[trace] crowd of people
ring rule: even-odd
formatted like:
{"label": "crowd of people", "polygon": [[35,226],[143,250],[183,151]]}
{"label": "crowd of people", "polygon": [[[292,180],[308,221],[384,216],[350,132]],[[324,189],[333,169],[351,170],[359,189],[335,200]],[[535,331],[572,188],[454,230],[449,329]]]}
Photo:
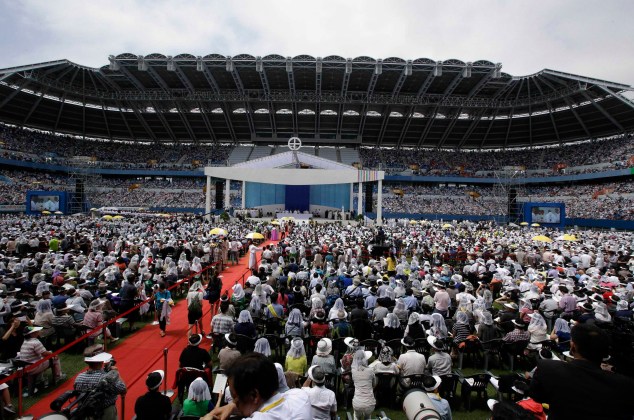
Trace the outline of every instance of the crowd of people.
{"label": "crowd of people", "polygon": [[[454,151],[430,149],[398,149],[361,147],[359,151],[363,166],[370,168],[380,168],[392,173],[409,169],[411,165],[416,165],[415,172],[423,174],[465,176],[491,176],[494,171],[500,171],[505,167],[515,167],[524,170],[547,170],[541,173],[531,173],[531,176],[546,176],[564,173],[583,173],[600,171],[592,165],[605,164],[600,170],[617,169],[627,167],[627,162],[634,154],[634,146],[631,133],[611,138],[569,145],[557,146],[556,150],[552,148],[514,149],[490,151]],[[567,168],[582,167],[575,170]]]}
{"label": "crowd of people", "polygon": [[[153,144],[91,140],[85,140],[69,136],[57,135],[0,124],[0,139],[4,153],[3,157],[38,162],[56,163],[65,165],[69,164],[68,158],[85,157],[90,158],[83,163],[95,167],[124,168],[177,168],[197,166],[212,164],[225,164],[232,149],[232,146],[216,144],[185,145],[163,144],[160,148]],[[74,165],[81,165],[78,160]],[[200,163],[194,165],[195,160]]]}
{"label": "crowd of people", "polygon": [[[455,187],[402,184],[384,185],[383,213],[432,214],[508,215],[508,192],[494,186],[487,187],[471,186]],[[566,216],[570,218],[579,218],[621,220],[634,220],[634,187],[630,181],[622,181],[596,184],[574,184],[563,186],[523,186],[518,189],[518,202],[533,202],[552,201],[561,202],[566,205]]]}
{"label": "crowd of people", "polygon": [[[506,215],[508,211],[508,200],[505,192],[494,186],[443,186],[439,185],[391,184],[386,183],[383,187],[383,213],[471,215]],[[205,208],[204,178],[181,177],[165,178],[149,178],[92,177],[87,190],[90,207],[100,207],[115,202],[122,207],[169,208]],[[565,203],[567,217],[619,220],[634,220],[634,186],[628,181],[602,183],[537,186],[522,186],[518,191],[518,201],[555,201]],[[27,190],[68,190],[72,192],[73,187],[68,175],[54,173],[4,169],[0,173],[0,205],[24,205]],[[232,181],[230,195],[232,208],[240,208],[242,203],[241,183]],[[356,196],[352,208],[356,208]]]}
{"label": "crowd of people", "polygon": [[[30,364],[49,356],[55,336],[65,330],[75,336],[132,307],[147,296],[155,299],[139,311],[156,311],[161,335],[165,334],[173,296],[168,289],[180,279],[192,275],[186,291],[189,330],[181,332],[189,344],[180,357],[180,368],[221,369],[230,380],[222,398],[210,393],[210,375],[179,378],[183,415],[223,416],[235,411],[245,417],[266,411],[274,418],[330,419],[340,406],[353,410],[355,417],[363,420],[412,387],[424,389],[439,417],[447,420],[460,405],[443,386],[455,372],[460,354],[475,349],[519,360],[522,374],[486,375],[492,386],[515,394],[519,403],[492,403],[493,410],[516,410],[517,416],[544,415],[542,403],[549,404],[551,418],[566,418],[566,413],[604,419],[609,406],[609,418],[632,418],[634,408],[626,394],[633,384],[634,356],[632,352],[634,291],[634,234],[623,232],[571,231],[577,241],[560,241],[560,232],[544,228],[521,229],[486,223],[453,223],[451,228],[430,222],[390,221],[380,228],[329,223],[284,226],[282,240],[269,242],[260,247],[243,239],[252,231],[261,231],[265,238],[278,239],[278,227],[263,220],[233,220],[215,225],[195,217],[155,218],[145,215],[114,223],[87,217],[0,217],[0,322],[3,360],[19,359]],[[110,393],[97,408],[104,418],[116,414],[115,401],[126,388],[116,369],[104,369],[109,355],[87,355],[89,371],[76,377],[75,388],[84,392],[106,375],[114,376]],[[173,408],[156,392],[165,375],[158,370],[147,375],[148,394],[135,402],[137,418],[167,418]],[[195,275],[208,265],[236,263],[239,252],[247,252],[252,275],[242,284],[224,285],[218,268],[209,278]],[[193,330],[208,305],[214,314],[206,337],[213,339],[210,353],[202,346],[205,324]],[[64,379],[63,366],[55,358],[50,365],[56,380]],[[14,410],[7,390],[1,390],[5,409]],[[584,399],[600,398],[603,404],[578,405]],[[228,230],[226,236],[211,235],[212,226]],[[536,240],[536,234],[552,237],[552,244]],[[37,394],[36,380],[24,395]],[[563,384],[557,374],[576,379]],[[459,377],[463,387],[468,387],[469,377]],[[116,340],[107,331],[104,340]],[[136,315],[128,317],[132,329]]]}
{"label": "crowd of people", "polygon": [[[361,163],[365,168],[380,168],[392,172],[402,171],[416,164],[416,173],[435,175],[475,176],[493,176],[494,171],[500,171],[505,167],[513,167],[531,171],[531,176],[545,176],[562,174],[595,172],[629,167],[628,161],[634,154],[632,134],[625,135],[561,146],[526,149],[513,149],[490,151],[477,151],[422,149],[359,148]],[[90,140],[83,140],[69,136],[55,135],[28,129],[0,125],[0,138],[5,157],[21,160],[67,164],[70,157],[90,157],[85,163],[97,167],[120,168],[187,168],[210,164],[225,164],[233,148],[229,145],[207,144],[197,146],[165,144],[159,148],[152,144]],[[77,160],[76,165],[82,164]]]}

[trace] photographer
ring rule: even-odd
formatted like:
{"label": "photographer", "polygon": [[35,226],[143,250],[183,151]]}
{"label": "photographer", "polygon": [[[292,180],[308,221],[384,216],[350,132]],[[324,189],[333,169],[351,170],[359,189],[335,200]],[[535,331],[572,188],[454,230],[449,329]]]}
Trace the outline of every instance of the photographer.
{"label": "photographer", "polygon": [[88,370],[78,375],[75,380],[74,389],[81,392],[89,392],[99,389],[104,392],[103,398],[95,398],[98,403],[98,407],[92,407],[91,412],[95,415],[87,417],[87,420],[117,420],[118,418],[116,407],[117,396],[125,394],[127,391],[126,386],[119,376],[112,357],[109,353],[100,353],[90,357],[85,357],[84,361],[88,364]]}

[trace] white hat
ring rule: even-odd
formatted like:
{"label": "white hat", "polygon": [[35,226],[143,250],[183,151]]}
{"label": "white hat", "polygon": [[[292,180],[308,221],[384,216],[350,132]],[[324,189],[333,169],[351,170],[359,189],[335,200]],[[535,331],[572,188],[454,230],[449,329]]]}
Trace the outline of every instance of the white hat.
{"label": "white hat", "polygon": [[84,361],[89,363],[93,362],[97,363],[98,362],[104,362],[104,363],[109,361],[112,359],[112,355],[109,353],[103,352],[92,356],[84,358]]}
{"label": "white hat", "polygon": [[[316,384],[323,384],[325,381],[325,375],[322,368],[321,367],[317,365],[313,365],[308,369],[307,376]],[[314,372],[314,371],[316,368],[320,369],[316,372]]]}
{"label": "white hat", "polygon": [[332,343],[331,339],[327,338],[321,338],[317,344],[316,353],[316,354],[321,356],[325,356],[330,354],[332,350]]}
{"label": "white hat", "polygon": [[[359,344],[359,343],[357,339],[353,337],[348,337],[344,338],[344,343],[349,347],[353,348],[358,346]],[[356,339],[356,343],[353,344],[353,343]]]}
{"label": "white hat", "polygon": [[435,383],[434,385],[430,387],[424,386],[425,391],[430,392],[431,392],[438,388],[442,382],[441,378],[437,375],[433,375],[432,378],[434,379]]}
{"label": "white hat", "polygon": [[498,401],[494,399],[488,399],[487,402],[487,404],[489,408],[491,411],[493,410],[495,405],[498,404],[499,401]]}

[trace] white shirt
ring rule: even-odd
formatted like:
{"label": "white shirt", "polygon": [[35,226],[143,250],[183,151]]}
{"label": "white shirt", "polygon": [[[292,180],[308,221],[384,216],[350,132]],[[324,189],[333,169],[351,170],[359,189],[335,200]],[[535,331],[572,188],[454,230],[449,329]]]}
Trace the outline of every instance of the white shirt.
{"label": "white shirt", "polygon": [[331,420],[331,413],[337,411],[337,404],[334,392],[324,387],[314,386],[316,387],[303,387],[302,390],[307,393],[313,411],[312,412],[313,418],[319,420]]}
{"label": "white shirt", "polygon": [[263,403],[259,410],[253,413],[249,418],[261,420],[313,420],[313,410],[307,393],[299,389],[291,389],[283,394],[276,393],[270,399]]}

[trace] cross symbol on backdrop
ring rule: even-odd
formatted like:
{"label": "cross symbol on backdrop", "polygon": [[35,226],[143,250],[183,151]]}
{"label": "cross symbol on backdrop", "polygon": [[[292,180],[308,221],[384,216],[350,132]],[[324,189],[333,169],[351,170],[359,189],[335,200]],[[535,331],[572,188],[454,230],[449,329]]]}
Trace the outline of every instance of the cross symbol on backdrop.
{"label": "cross symbol on backdrop", "polygon": [[299,150],[301,148],[302,144],[301,139],[297,137],[291,137],[288,141],[288,146],[290,150],[295,151]]}

